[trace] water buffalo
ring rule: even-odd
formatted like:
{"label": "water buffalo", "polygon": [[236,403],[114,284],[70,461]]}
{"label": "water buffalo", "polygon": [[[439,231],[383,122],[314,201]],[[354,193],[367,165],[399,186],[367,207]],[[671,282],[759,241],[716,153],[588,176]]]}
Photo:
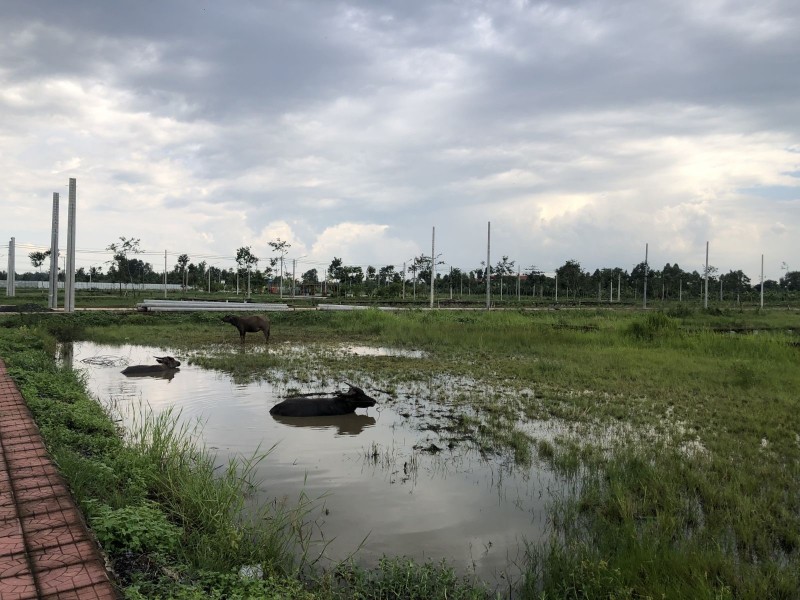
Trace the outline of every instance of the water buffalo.
{"label": "water buffalo", "polygon": [[155,357],[159,364],[155,365],[137,365],[129,366],[122,371],[122,374],[130,376],[145,375],[159,376],[173,373],[177,371],[181,363],[171,356],[165,356],[163,357]]}
{"label": "water buffalo", "polygon": [[270,414],[274,416],[297,417],[315,417],[351,414],[358,408],[367,408],[375,405],[377,401],[365,394],[363,390],[348,383],[349,389],[345,392],[337,391],[332,394],[326,393],[319,394],[313,393],[289,397],[271,408]]}
{"label": "water buffalo", "polygon": [[241,317],[233,315],[227,315],[222,317],[222,321],[229,323],[238,329],[241,341],[244,345],[246,332],[255,332],[262,331],[268,344],[270,332],[270,323],[267,317],[255,316]]}

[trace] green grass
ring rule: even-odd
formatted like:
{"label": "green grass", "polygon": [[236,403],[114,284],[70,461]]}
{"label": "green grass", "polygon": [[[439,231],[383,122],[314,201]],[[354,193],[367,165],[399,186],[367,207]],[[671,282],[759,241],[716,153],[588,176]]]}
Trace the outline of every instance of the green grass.
{"label": "green grass", "polygon": [[[158,565],[178,565],[193,572],[228,572],[242,565],[260,564],[267,574],[287,576],[296,571],[294,545],[303,539],[298,535],[310,502],[302,499],[295,505],[267,505],[253,512],[244,510],[249,493],[258,482],[252,480],[253,469],[264,454],[230,462],[225,469],[217,469],[213,455],[196,445],[196,432],[179,423],[177,416],[167,412],[156,416],[143,411],[138,423],[125,435],[116,429],[111,419],[96,402],[86,396],[82,382],[72,370],[55,366],[52,354],[44,350],[53,343],[47,336],[39,337],[23,328],[0,338],[0,352],[33,413],[52,456],[67,480],[97,537],[127,584],[157,583],[164,575]],[[127,573],[127,562],[146,559],[155,571],[147,581],[140,580],[140,573]]]}
{"label": "green grass", "polygon": [[[277,377],[311,380],[366,376],[385,389],[421,387],[429,400],[455,405],[454,427],[471,435],[485,451],[509,453],[522,466],[535,460],[547,465],[568,483],[550,507],[551,540],[528,548],[526,576],[516,593],[522,598],[795,598],[800,587],[800,417],[797,404],[800,315],[797,310],[731,311],[675,309],[663,313],[593,309],[558,311],[365,311],[343,312],[305,311],[270,314],[273,326],[269,349],[255,351],[255,337],[241,350],[235,330],[214,314],[26,315],[0,317],[13,336],[1,335],[24,366],[24,340],[44,330],[65,339],[90,339],[109,343],[160,344],[191,355],[191,361],[244,378]],[[395,559],[371,571],[342,571],[336,587],[323,578],[306,591],[323,598],[359,589],[357,597],[421,597],[410,582],[421,567]],[[80,412],[70,417],[79,430],[55,433],[82,445],[78,455],[101,453],[114,437],[113,427]],[[341,342],[419,349],[427,352],[423,359],[344,355],[324,349]],[[115,489],[103,465],[74,474],[79,485]],[[39,383],[25,397],[81,397],[80,382],[61,388]],[[523,420],[558,424],[558,436],[537,439],[518,427]],[[315,347],[314,359],[276,350],[285,343]],[[151,544],[168,546],[174,532],[161,523]],[[450,580],[447,572],[435,569],[431,585]],[[126,485],[151,487],[151,482],[128,477]],[[182,530],[191,519],[168,519]],[[230,544],[224,528],[214,535]],[[467,585],[463,594],[484,593]],[[101,439],[81,433],[95,428]],[[731,335],[729,329],[759,331]],[[384,596],[375,590],[402,590]],[[214,522],[205,514],[196,520]]]}

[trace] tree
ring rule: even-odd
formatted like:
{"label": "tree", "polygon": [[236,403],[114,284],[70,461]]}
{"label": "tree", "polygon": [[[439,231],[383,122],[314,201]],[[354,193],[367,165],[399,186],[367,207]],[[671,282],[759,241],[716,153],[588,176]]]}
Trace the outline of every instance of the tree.
{"label": "tree", "polygon": [[502,300],[503,290],[503,277],[507,275],[514,275],[514,269],[515,261],[509,261],[507,255],[502,256],[502,260],[498,262],[495,268],[495,272],[500,278],[500,297]]}
{"label": "tree", "polygon": [[580,263],[576,260],[570,259],[562,266],[556,269],[556,273],[561,283],[567,287],[567,296],[568,298],[571,290],[574,298],[576,297],[581,281],[584,276]]}
{"label": "tree", "polygon": [[[410,269],[414,275],[414,281],[419,280],[421,283],[430,284],[432,269],[432,258],[422,254],[414,258]],[[444,261],[438,260],[434,263],[437,265],[444,264]],[[441,255],[437,255],[438,259]]]}
{"label": "tree", "polygon": [[272,248],[273,253],[279,253],[279,259],[271,259],[271,265],[276,266],[280,261],[280,271],[279,276],[280,278],[281,294],[283,289],[283,283],[285,271],[284,264],[285,257],[291,245],[288,241],[284,241],[279,238],[267,244]]}
{"label": "tree", "polygon": [[343,265],[343,261],[340,257],[334,257],[327,270],[327,274],[329,279],[335,281],[341,281],[343,276],[342,273]]}
{"label": "tree", "polygon": [[122,282],[126,274],[128,283],[133,283],[133,273],[129,267],[129,255],[142,253],[144,250],[140,248],[140,239],[120,237],[120,242],[111,244],[105,249],[112,252],[113,259],[109,261],[112,265],[109,270],[110,274],[115,275],[120,285],[120,295],[122,292]]}
{"label": "tree", "polygon": [[46,259],[50,256],[51,252],[52,251],[48,250],[44,252],[38,251],[29,253],[29,257],[32,264],[35,268],[39,269]]}
{"label": "tree", "polygon": [[672,297],[677,298],[680,293],[682,282],[686,275],[682,270],[677,263],[673,265],[667,263],[662,270],[662,275],[665,292],[665,297]]}
{"label": "tree", "polygon": [[780,279],[780,286],[788,291],[795,291],[800,290],[800,271],[789,271],[787,270],[786,275]]}
{"label": "tree", "polygon": [[[235,260],[239,268],[239,272],[242,276],[258,263],[259,259],[252,253],[250,245],[246,247],[240,247],[237,251]],[[250,295],[249,279],[248,282],[248,287],[247,294]]]}
{"label": "tree", "polygon": [[364,274],[362,268],[359,266],[345,266],[342,270],[343,277],[345,282],[352,286],[361,284],[364,279]]}
{"label": "tree", "polygon": [[190,259],[187,254],[180,254],[177,260],[177,266],[180,272],[182,289],[185,291],[186,287],[186,269]]}
{"label": "tree", "polygon": [[741,270],[731,271],[729,273],[725,274],[720,277],[724,287],[731,291],[734,291],[738,295],[745,289],[749,288],[751,284],[750,278]]}
{"label": "tree", "polygon": [[531,293],[538,289],[539,293],[544,294],[544,285],[548,278],[546,276],[536,265],[531,265],[525,270],[526,281],[529,285]]}
{"label": "tree", "polygon": [[380,285],[386,285],[390,282],[394,280],[396,274],[394,265],[386,265],[388,266],[381,267],[378,272],[378,281]]}

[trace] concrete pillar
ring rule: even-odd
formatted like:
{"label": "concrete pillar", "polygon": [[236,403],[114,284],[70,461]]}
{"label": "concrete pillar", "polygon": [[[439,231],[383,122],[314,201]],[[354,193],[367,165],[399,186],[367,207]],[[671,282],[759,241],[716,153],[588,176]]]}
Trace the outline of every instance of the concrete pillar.
{"label": "concrete pillar", "polygon": [[58,239],[59,217],[59,193],[53,193],[52,218],[51,235],[49,289],[49,298],[48,305],[50,309],[56,309],[58,305]]}
{"label": "concrete pillar", "polygon": [[7,279],[6,294],[9,297],[15,297],[15,238],[11,237],[9,244],[8,257]]}
{"label": "concrete pillar", "polygon": [[65,278],[65,297],[64,308],[66,312],[74,312],[75,306],[75,291],[74,287],[75,279],[75,241],[76,225],[75,221],[76,215],[76,178],[69,178],[69,196],[68,215],[67,238],[67,260]]}

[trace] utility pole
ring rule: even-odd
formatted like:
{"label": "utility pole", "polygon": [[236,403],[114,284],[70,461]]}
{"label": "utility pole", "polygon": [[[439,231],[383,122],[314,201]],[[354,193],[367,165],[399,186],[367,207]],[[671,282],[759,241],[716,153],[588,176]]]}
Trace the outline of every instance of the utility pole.
{"label": "utility pole", "polygon": [[707,240],[706,249],[705,274],[704,276],[705,280],[704,301],[704,308],[707,309],[708,307],[708,269],[709,247],[709,243]]}
{"label": "utility pole", "polygon": [[9,244],[8,262],[6,292],[7,297],[15,297],[15,238],[11,237]]}
{"label": "utility pole", "polygon": [[64,306],[65,312],[74,312],[75,308],[75,257],[76,245],[75,241],[76,233],[76,178],[69,178],[69,196],[68,213],[67,236],[67,259],[65,277],[65,301]]}
{"label": "utility pole", "polygon": [[48,304],[50,309],[56,309],[58,305],[58,240],[59,218],[59,206],[60,200],[59,193],[53,193],[52,218],[49,283],[49,300]]}
{"label": "utility pole", "polygon": [[648,267],[648,248],[649,244],[646,244],[646,251],[644,269],[644,275],[643,298],[643,308],[647,309],[647,289]]}
{"label": "utility pole", "polygon": [[491,306],[491,277],[490,256],[491,234],[491,225],[488,221],[487,232],[487,249],[486,272],[485,280],[486,284],[486,309],[489,310]]}
{"label": "utility pole", "polygon": [[435,225],[432,229],[432,239],[431,262],[431,273],[430,296],[430,308],[433,309],[434,299],[434,293],[435,271]]}

